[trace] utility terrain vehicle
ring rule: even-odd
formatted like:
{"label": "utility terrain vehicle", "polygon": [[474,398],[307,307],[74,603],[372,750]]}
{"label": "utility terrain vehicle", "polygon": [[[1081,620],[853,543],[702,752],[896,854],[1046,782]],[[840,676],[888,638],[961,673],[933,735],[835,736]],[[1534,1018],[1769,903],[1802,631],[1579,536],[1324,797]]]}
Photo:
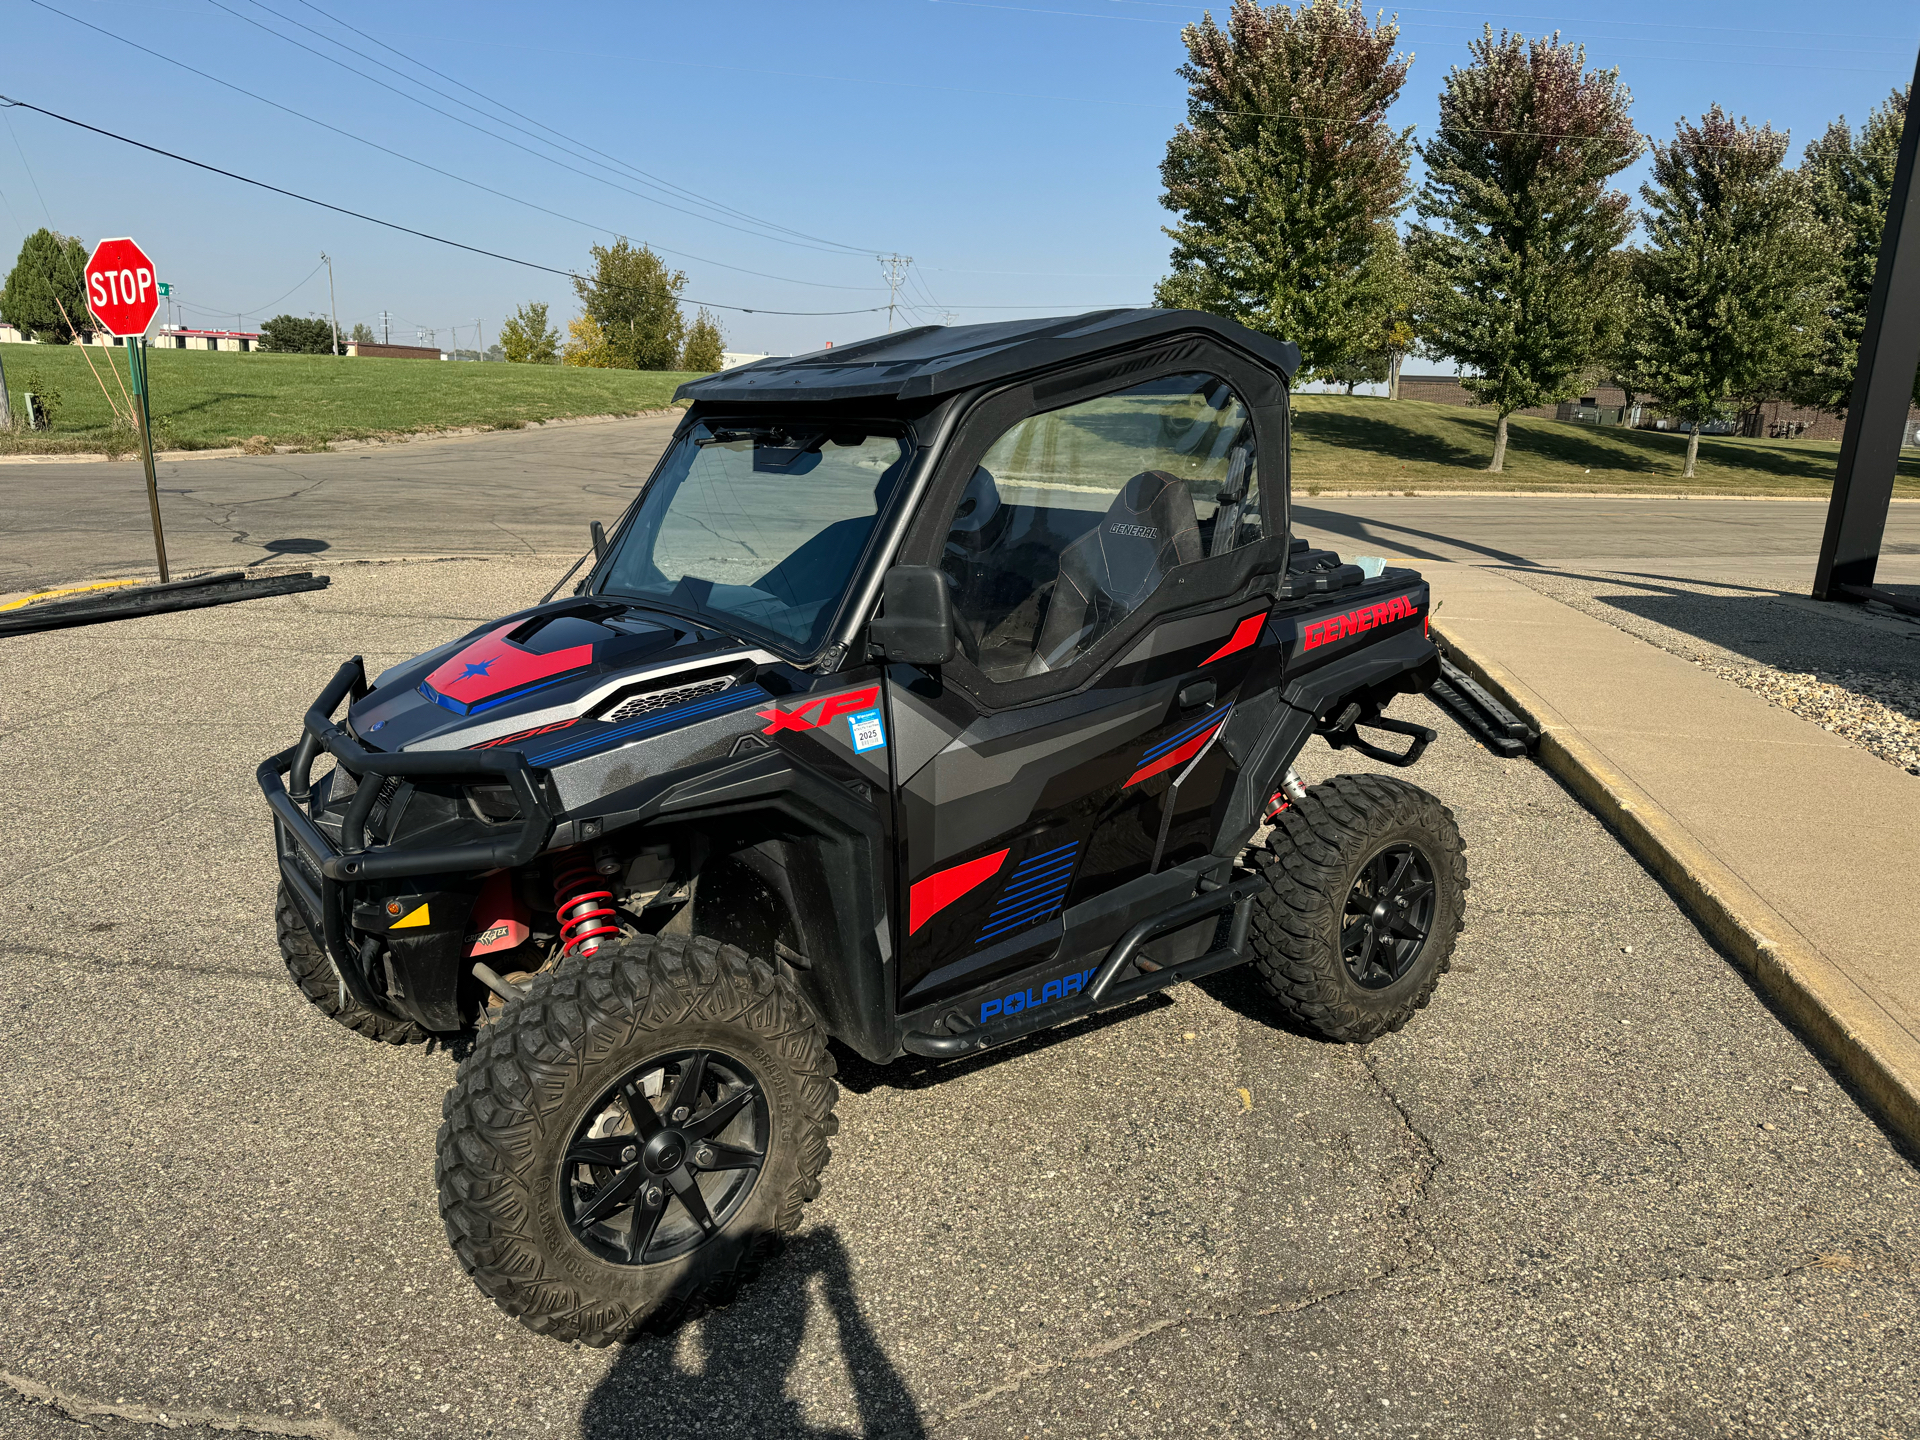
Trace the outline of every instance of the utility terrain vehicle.
{"label": "utility terrain vehicle", "polygon": [[963,1056],[1251,960],[1278,1010],[1334,1040],[1364,1042],[1402,1025],[1429,997],[1462,924],[1466,864],[1451,813],[1429,794],[1376,772],[1303,788],[1290,765],[1309,737],[1407,765],[1434,735],[1381,711],[1435,678],[1426,586],[1414,571],[1349,564],[1288,536],[1288,391],[1299,351],[1203,313],[1134,310],[899,333],[693,380],[673,442],[573,589],[379,675],[348,660],[307,713],[304,737],[258,770],[276,824],[279,944],[299,986],[320,1009],[363,1035],[394,1042],[472,1032],[439,1132],[439,1203],[459,1261],[499,1306],[537,1332],[603,1345],[727,1293],[816,1196],[837,1122],[830,1038],[870,1061]]}

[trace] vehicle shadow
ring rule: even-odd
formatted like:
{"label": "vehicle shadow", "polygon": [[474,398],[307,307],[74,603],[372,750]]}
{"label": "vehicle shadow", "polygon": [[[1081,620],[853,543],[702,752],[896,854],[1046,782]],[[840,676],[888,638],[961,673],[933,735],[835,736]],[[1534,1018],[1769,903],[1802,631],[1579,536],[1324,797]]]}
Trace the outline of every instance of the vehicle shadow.
{"label": "vehicle shadow", "polygon": [[1156,992],[1112,1009],[1101,1011],[1068,1024],[1049,1028],[961,1059],[943,1060],[907,1055],[885,1064],[873,1063],[838,1042],[829,1042],[838,1066],[837,1080],[843,1089],[862,1095],[881,1087],[896,1090],[916,1090],[931,1087],[1015,1058],[1051,1048],[1126,1022],[1174,1003],[1166,992]]}
{"label": "vehicle shadow", "polygon": [[[645,1336],[622,1347],[611,1370],[587,1398],[578,1426],[582,1437],[828,1437],[920,1437],[926,1434],[920,1409],[868,1323],[854,1291],[846,1250],[834,1228],[824,1226],[791,1241],[730,1306],[713,1310],[668,1333]],[[807,1395],[796,1393],[811,1377],[799,1364],[811,1321],[817,1338],[831,1325],[858,1415],[858,1429],[822,1428],[810,1419]]]}

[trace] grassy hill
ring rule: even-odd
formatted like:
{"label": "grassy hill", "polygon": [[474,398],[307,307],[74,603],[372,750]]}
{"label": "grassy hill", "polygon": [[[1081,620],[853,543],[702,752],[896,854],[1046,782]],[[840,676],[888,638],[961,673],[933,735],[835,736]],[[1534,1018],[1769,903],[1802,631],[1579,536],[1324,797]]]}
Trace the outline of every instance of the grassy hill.
{"label": "grassy hill", "polygon": [[[1592,491],[1825,497],[1833,486],[1839,441],[1779,441],[1702,437],[1694,479],[1682,480],[1686,435],[1511,417],[1504,473],[1492,476],[1484,470],[1493,450],[1494,415],[1478,408],[1379,398],[1302,395],[1293,400],[1293,487],[1298,494],[1340,490],[1447,492],[1479,490]],[[1916,453],[1908,450],[1900,462],[1894,494],[1911,498],[1918,495]]]}
{"label": "grassy hill", "polygon": [[[331,440],[467,427],[515,428],[528,422],[575,416],[629,414],[665,407],[687,374],[541,366],[153,349],[150,355],[151,403],[157,442],[164,448],[201,449],[239,444],[260,435],[280,444],[319,445]],[[86,362],[90,359],[116,397],[120,393],[106,367],[117,365],[121,384],[127,384],[125,350],[5,343],[0,354],[16,409],[22,392],[50,387],[61,396],[52,431],[33,435],[0,435],[0,451],[125,451],[132,447],[132,436],[112,428],[111,410]]]}
{"label": "grassy hill", "polygon": [[[1504,474],[1487,475],[1495,417],[1477,408],[1363,397],[1303,395],[1295,398],[1293,475],[1296,492],[1514,490],[1825,496],[1831,490],[1839,442],[1702,438],[1696,478],[1681,480],[1686,436],[1513,417]],[[318,446],[336,440],[460,428],[515,428],[530,422],[575,416],[631,414],[665,407],[685,374],[539,366],[158,350],[150,352],[155,429],[162,448],[196,449],[237,445],[256,435],[283,445]],[[7,343],[0,351],[16,406],[21,392],[51,385],[62,397],[52,433],[0,435],[0,451],[131,451],[132,435],[112,428],[110,410],[86,364],[118,366],[124,383],[125,351]],[[1917,496],[1916,459],[1911,451],[1901,461],[1895,495]]]}

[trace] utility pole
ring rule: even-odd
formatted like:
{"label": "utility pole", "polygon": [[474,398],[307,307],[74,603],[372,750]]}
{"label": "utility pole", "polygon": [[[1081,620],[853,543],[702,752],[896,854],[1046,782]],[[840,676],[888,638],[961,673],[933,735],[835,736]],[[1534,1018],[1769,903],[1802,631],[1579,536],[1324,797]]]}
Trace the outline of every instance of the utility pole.
{"label": "utility pole", "polygon": [[340,354],[340,349],[337,318],[337,306],[335,302],[334,279],[330,257],[323,251],[319,257],[327,266],[329,273],[330,305],[330,318],[333,348],[332,353],[336,355]]}
{"label": "utility pole", "polygon": [[383,309],[381,313],[382,345],[391,344],[390,325],[389,313]]}
{"label": "utility pole", "polygon": [[898,291],[908,268],[913,263],[911,258],[895,254],[876,257],[881,266],[889,287],[890,297],[888,305],[888,332],[892,332]]}
{"label": "utility pole", "polygon": [[485,357],[484,335],[480,318],[476,318],[476,361],[483,361]]}

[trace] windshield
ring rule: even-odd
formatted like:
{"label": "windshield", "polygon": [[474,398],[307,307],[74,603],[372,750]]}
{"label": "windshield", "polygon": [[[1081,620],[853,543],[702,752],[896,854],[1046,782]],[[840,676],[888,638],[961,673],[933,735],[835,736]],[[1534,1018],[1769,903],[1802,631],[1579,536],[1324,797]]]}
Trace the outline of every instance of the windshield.
{"label": "windshield", "polygon": [[809,652],[819,646],[885,502],[905,467],[910,449],[901,434],[861,423],[729,424],[718,420],[698,425],[680,437],[645,492],[603,572],[599,590],[658,601],[717,622],[739,621]]}

